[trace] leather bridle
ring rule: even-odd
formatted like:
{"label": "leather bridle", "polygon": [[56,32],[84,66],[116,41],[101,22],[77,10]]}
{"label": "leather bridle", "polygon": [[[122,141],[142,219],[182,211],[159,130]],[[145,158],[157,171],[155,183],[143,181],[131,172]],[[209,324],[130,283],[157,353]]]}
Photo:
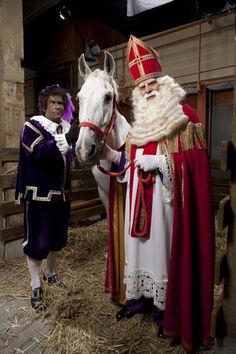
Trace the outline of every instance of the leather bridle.
{"label": "leather bridle", "polygon": [[[105,131],[103,131],[96,125],[89,121],[84,121],[79,124],[79,128],[82,127],[87,127],[91,129],[95,132],[100,136],[103,138],[102,143],[103,145],[101,151],[106,143],[106,138],[109,134],[113,128],[115,123],[116,117],[117,117],[115,109],[116,107],[118,110],[118,106],[116,102],[115,96],[114,95],[113,102],[113,109],[111,117]],[[117,176],[121,175],[130,167],[133,162],[132,160],[122,171],[118,172],[113,172],[105,170],[100,164],[98,161],[97,165],[98,169],[103,173],[110,176]]]}
{"label": "leather bridle", "polygon": [[79,129],[81,127],[87,127],[91,129],[97,133],[97,134],[103,138],[103,144],[105,144],[105,140],[113,128],[114,126],[117,115],[116,114],[115,109],[117,106],[116,100],[114,95],[113,102],[113,109],[111,117],[105,131],[103,131],[96,125],[89,121],[85,121],[80,123],[79,125]]}

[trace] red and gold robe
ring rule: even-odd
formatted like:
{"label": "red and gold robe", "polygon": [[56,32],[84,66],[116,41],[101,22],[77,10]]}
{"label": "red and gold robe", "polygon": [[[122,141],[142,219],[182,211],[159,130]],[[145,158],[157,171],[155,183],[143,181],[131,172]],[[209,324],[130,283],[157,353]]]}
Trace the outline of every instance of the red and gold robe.
{"label": "red and gold robe", "polygon": [[[174,338],[180,335],[185,350],[191,352],[193,348],[202,344],[206,345],[210,344],[210,329],[211,313],[213,305],[214,255],[214,227],[213,206],[211,186],[210,167],[205,144],[203,129],[196,113],[189,105],[183,105],[184,114],[188,116],[189,120],[188,124],[176,133],[157,143],[160,151],[167,152],[172,164],[173,174],[173,220],[171,250],[168,267],[168,280],[165,303],[164,333],[167,337]],[[121,283],[124,271],[123,239],[123,221],[120,221],[119,216],[124,216],[124,198],[120,204],[113,197],[118,194],[116,189],[111,190],[110,231],[106,288],[112,293],[113,298],[123,303],[124,295],[124,288]],[[118,215],[118,205],[123,205],[122,213]],[[114,210],[119,224],[113,222]],[[155,210],[151,207],[151,217],[155,217]],[[135,151],[136,147],[131,147],[130,152]]]}

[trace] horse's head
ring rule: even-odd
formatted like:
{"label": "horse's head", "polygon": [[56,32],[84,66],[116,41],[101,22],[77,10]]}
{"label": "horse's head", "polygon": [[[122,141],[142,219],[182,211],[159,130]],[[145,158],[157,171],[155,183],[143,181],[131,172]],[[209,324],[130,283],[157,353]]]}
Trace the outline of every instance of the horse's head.
{"label": "horse's head", "polygon": [[110,123],[113,118],[113,112],[115,109],[115,101],[117,97],[117,87],[113,78],[115,67],[114,59],[110,53],[105,52],[104,66],[104,70],[97,69],[92,72],[85,60],[84,54],[81,55],[79,59],[79,70],[80,74],[84,79],[85,81],[77,97],[79,101],[79,109],[80,131],[78,140],[76,144],[76,153],[80,161],[85,162],[95,159],[98,152],[101,147],[101,143],[105,137],[106,133],[108,133]]}

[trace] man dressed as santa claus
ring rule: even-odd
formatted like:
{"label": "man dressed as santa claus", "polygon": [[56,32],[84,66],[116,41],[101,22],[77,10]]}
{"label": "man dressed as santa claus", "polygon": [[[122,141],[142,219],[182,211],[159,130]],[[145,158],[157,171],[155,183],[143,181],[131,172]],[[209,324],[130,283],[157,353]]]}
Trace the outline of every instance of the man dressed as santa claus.
{"label": "man dressed as santa claus", "polygon": [[[154,311],[156,320],[159,327],[158,335],[171,338],[176,342],[181,342],[187,352],[193,352],[201,345],[210,345],[210,322],[213,302],[214,238],[214,225],[210,170],[203,128],[195,111],[188,105],[184,103],[185,91],[170,77],[163,73],[157,53],[140,40],[131,35],[128,44],[128,64],[135,87],[132,94],[134,116],[135,120],[126,143],[126,158],[131,165],[122,181],[127,181],[124,236],[125,240],[125,256],[124,279],[127,303],[116,315],[118,320],[131,317],[139,312]],[[116,161],[122,152],[106,151],[110,159]]]}

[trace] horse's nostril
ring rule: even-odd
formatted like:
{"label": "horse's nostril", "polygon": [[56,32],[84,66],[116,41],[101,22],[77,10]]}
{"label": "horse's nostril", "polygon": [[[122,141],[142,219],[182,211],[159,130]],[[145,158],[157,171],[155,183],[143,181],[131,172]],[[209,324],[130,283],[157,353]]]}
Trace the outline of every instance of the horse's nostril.
{"label": "horse's nostril", "polygon": [[93,144],[92,146],[91,144],[91,149],[88,156],[89,156],[89,158],[93,157],[94,156],[96,151],[94,150],[96,150],[96,146]]}

